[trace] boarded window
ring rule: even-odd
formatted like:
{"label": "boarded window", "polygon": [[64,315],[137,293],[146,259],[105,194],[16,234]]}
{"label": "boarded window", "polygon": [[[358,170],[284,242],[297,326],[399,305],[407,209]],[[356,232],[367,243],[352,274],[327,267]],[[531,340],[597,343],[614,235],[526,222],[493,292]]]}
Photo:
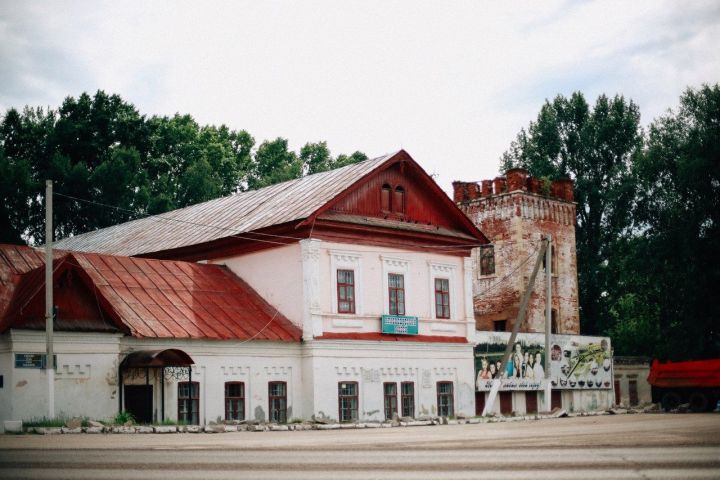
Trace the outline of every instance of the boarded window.
{"label": "boarded window", "polygon": [[388,274],[389,315],[405,315],[405,301],[404,278],[403,274]]}
{"label": "boarded window", "polygon": [[350,270],[337,270],[337,289],[338,313],[355,313],[355,299],[354,276],[354,271]]}
{"label": "boarded window", "polygon": [[435,306],[436,318],[446,319],[450,319],[449,290],[449,280],[445,279],[435,278]]}
{"label": "boarded window", "polygon": [[399,214],[404,214],[405,210],[405,191],[402,186],[395,187],[393,202],[392,201],[393,212]]}
{"label": "boarded window", "polygon": [[630,406],[637,406],[639,402],[637,384],[637,380],[631,379],[628,384],[629,390],[629,398]]}
{"label": "boarded window", "polygon": [[389,185],[386,184],[382,186],[381,193],[381,208],[383,211],[390,212],[391,210],[391,200],[392,190]]}
{"label": "boarded window", "polygon": [[490,245],[480,247],[480,275],[491,275],[495,274],[495,263],[494,246]]}
{"label": "boarded window", "polygon": [[358,420],[358,386],[357,382],[338,382],[338,394],[339,418],[340,422],[350,422]]}

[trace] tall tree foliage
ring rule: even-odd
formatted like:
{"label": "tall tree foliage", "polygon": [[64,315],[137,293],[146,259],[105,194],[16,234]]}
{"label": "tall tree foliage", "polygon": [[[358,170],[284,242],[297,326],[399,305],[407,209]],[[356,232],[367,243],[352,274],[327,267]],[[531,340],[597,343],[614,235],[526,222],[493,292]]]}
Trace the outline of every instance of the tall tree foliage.
{"label": "tall tree foliage", "polygon": [[[120,96],[98,91],[92,96],[85,93],[76,98],[68,96],[57,110],[25,107],[21,112],[11,107],[0,120],[0,242],[44,242],[44,179],[53,179],[56,192],[94,202],[90,203],[58,195],[55,199],[55,235],[59,238],[126,221],[138,215],[160,213],[251,188],[256,188],[366,159],[362,153],[332,157],[325,143],[308,144],[297,154],[289,150],[287,140],[281,138],[264,142],[254,151],[255,139],[245,130],[232,130],[225,126],[199,125],[189,114],[146,118]],[[119,207],[109,208],[101,204]]]}
{"label": "tall tree foliage", "polygon": [[585,333],[601,333],[609,327],[607,293],[613,280],[611,264],[616,241],[628,233],[630,223],[629,212],[634,196],[635,186],[631,172],[632,161],[641,150],[642,140],[639,108],[631,101],[627,101],[621,96],[609,97],[601,95],[591,108],[581,93],[574,93],[570,97],[558,96],[551,102],[547,101],[542,107],[536,120],[520,132],[501,160],[501,168],[524,167],[533,175],[540,177],[572,177],[575,181],[575,195],[577,203],[577,227],[576,232],[579,288],[582,328]]}
{"label": "tall tree foliage", "polygon": [[[679,358],[720,356],[719,305],[715,300],[720,279],[720,84],[687,90],[681,97],[679,108],[655,120],[649,128],[646,151],[634,163],[634,173],[640,188],[632,217],[636,234],[624,252],[628,281],[623,284],[618,296],[618,306],[614,311],[616,323],[612,331],[616,335],[632,339],[649,325],[656,333],[653,354],[665,358]],[[645,346],[632,344],[628,348],[640,350]]]}

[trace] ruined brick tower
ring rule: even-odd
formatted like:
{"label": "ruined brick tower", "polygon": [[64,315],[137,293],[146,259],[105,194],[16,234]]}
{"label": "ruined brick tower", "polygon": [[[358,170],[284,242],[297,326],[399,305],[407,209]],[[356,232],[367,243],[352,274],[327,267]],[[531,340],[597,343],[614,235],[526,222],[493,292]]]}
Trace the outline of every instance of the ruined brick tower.
{"label": "ruined brick tower", "polygon": [[[518,314],[520,299],[533,268],[542,237],[547,234],[552,235],[552,333],[579,334],[578,294],[575,234],[575,219],[576,205],[573,200],[573,182],[569,178],[548,182],[529,176],[526,170],[517,168],[507,171],[505,176],[479,182],[453,182],[454,201],[491,241],[491,245],[475,249],[473,254],[475,267],[473,285],[474,309],[477,329],[487,331],[510,331]],[[520,327],[520,332],[545,332],[545,292],[544,271],[542,266],[530,300],[525,324]]]}

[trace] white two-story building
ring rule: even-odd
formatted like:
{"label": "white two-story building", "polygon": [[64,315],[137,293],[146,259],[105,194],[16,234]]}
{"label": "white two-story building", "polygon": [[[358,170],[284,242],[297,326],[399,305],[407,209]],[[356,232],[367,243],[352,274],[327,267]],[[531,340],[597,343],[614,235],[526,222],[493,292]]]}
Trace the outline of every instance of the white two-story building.
{"label": "white two-story building", "polygon": [[[400,152],[334,170],[98,230],[56,242],[55,294],[57,310],[55,348],[57,356],[56,411],[70,416],[111,417],[119,410],[129,410],[139,419],[150,422],[169,418],[203,424],[211,421],[253,419],[282,422],[321,415],[343,421],[380,421],[397,416],[475,414],[475,399],[473,283],[471,249],[488,240],[405,151]],[[27,247],[0,247],[0,374],[5,378],[0,393],[0,419],[21,419],[40,416],[46,412],[47,386],[43,369],[44,335],[43,263],[41,254]]]}

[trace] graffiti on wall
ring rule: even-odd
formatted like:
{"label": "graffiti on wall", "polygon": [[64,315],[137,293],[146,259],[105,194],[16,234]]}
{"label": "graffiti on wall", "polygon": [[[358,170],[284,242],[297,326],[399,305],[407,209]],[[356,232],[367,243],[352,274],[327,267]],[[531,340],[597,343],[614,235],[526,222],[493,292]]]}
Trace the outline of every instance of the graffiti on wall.
{"label": "graffiti on wall", "polygon": [[[543,388],[545,377],[545,338],[543,334],[518,334],[509,359],[505,366],[501,364],[503,354],[510,336],[509,332],[477,332],[479,340],[475,347],[476,390],[487,391],[491,388],[493,379],[501,378],[502,372],[506,372],[506,378],[502,379],[501,390],[539,390]],[[571,335],[551,335],[549,379],[554,389],[610,389],[612,385],[612,360],[609,338]]]}

